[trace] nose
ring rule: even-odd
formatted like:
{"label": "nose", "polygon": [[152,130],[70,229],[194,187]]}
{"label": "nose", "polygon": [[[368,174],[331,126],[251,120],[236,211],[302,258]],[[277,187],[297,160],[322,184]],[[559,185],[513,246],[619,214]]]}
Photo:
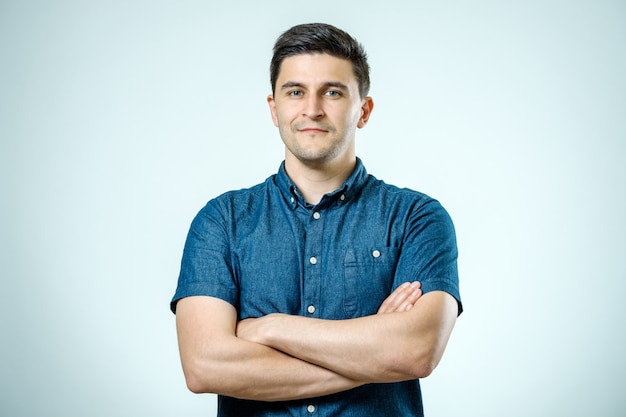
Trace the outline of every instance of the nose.
{"label": "nose", "polygon": [[311,119],[316,120],[321,119],[324,115],[321,98],[315,95],[309,95],[305,101],[305,105],[304,106],[302,115]]}

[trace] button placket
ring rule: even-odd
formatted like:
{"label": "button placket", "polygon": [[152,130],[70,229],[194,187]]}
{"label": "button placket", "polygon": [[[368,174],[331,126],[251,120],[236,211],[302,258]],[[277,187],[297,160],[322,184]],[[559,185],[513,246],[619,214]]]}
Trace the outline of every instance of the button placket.
{"label": "button placket", "polygon": [[323,240],[324,218],[323,214],[318,211],[309,212],[309,219],[306,229],[306,235],[304,249],[306,264],[304,269],[302,303],[303,313],[308,316],[317,317],[319,314],[319,304],[321,280],[321,272],[323,256],[322,247]]}

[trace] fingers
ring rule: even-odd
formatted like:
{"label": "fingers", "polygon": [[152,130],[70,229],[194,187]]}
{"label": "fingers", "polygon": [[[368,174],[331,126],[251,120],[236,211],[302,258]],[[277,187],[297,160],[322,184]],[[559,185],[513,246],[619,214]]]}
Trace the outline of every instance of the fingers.
{"label": "fingers", "polygon": [[406,311],[407,305],[406,303],[412,292],[411,284],[407,282],[402,284],[395,290],[392,293],[389,297],[387,297],[381,305],[378,311],[379,314],[392,312],[397,311]]}
{"label": "fingers", "polygon": [[399,286],[381,305],[378,311],[378,314],[409,311],[414,305],[422,294],[420,282],[416,281],[411,283],[407,282]]}

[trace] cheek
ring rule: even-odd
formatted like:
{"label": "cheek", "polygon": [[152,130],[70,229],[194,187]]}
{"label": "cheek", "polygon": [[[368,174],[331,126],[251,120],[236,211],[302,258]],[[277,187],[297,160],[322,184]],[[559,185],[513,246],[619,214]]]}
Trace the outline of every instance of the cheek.
{"label": "cheek", "polygon": [[280,113],[276,113],[273,119],[274,123],[274,125],[280,129],[281,131],[284,130],[288,129],[290,125],[289,120],[289,118],[285,115]]}
{"label": "cheek", "polygon": [[297,117],[297,110],[292,108],[286,108],[284,107],[280,108],[274,107],[272,113],[272,118],[275,125],[278,126],[282,124],[287,125],[293,122]]}
{"label": "cheek", "polygon": [[359,108],[353,108],[346,112],[346,116],[344,122],[344,123],[347,128],[354,128],[358,127],[359,124],[361,119],[361,109]]}

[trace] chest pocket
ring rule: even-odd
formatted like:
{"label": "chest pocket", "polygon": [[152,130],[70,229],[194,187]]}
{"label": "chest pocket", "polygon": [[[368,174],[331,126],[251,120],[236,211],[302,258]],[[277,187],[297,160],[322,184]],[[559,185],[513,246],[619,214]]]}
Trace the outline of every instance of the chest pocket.
{"label": "chest pocket", "polygon": [[355,247],[346,250],[344,260],[344,296],[343,305],[347,317],[357,317],[375,314],[383,301],[391,292],[394,280],[395,270],[399,254],[399,248],[391,247]]}

